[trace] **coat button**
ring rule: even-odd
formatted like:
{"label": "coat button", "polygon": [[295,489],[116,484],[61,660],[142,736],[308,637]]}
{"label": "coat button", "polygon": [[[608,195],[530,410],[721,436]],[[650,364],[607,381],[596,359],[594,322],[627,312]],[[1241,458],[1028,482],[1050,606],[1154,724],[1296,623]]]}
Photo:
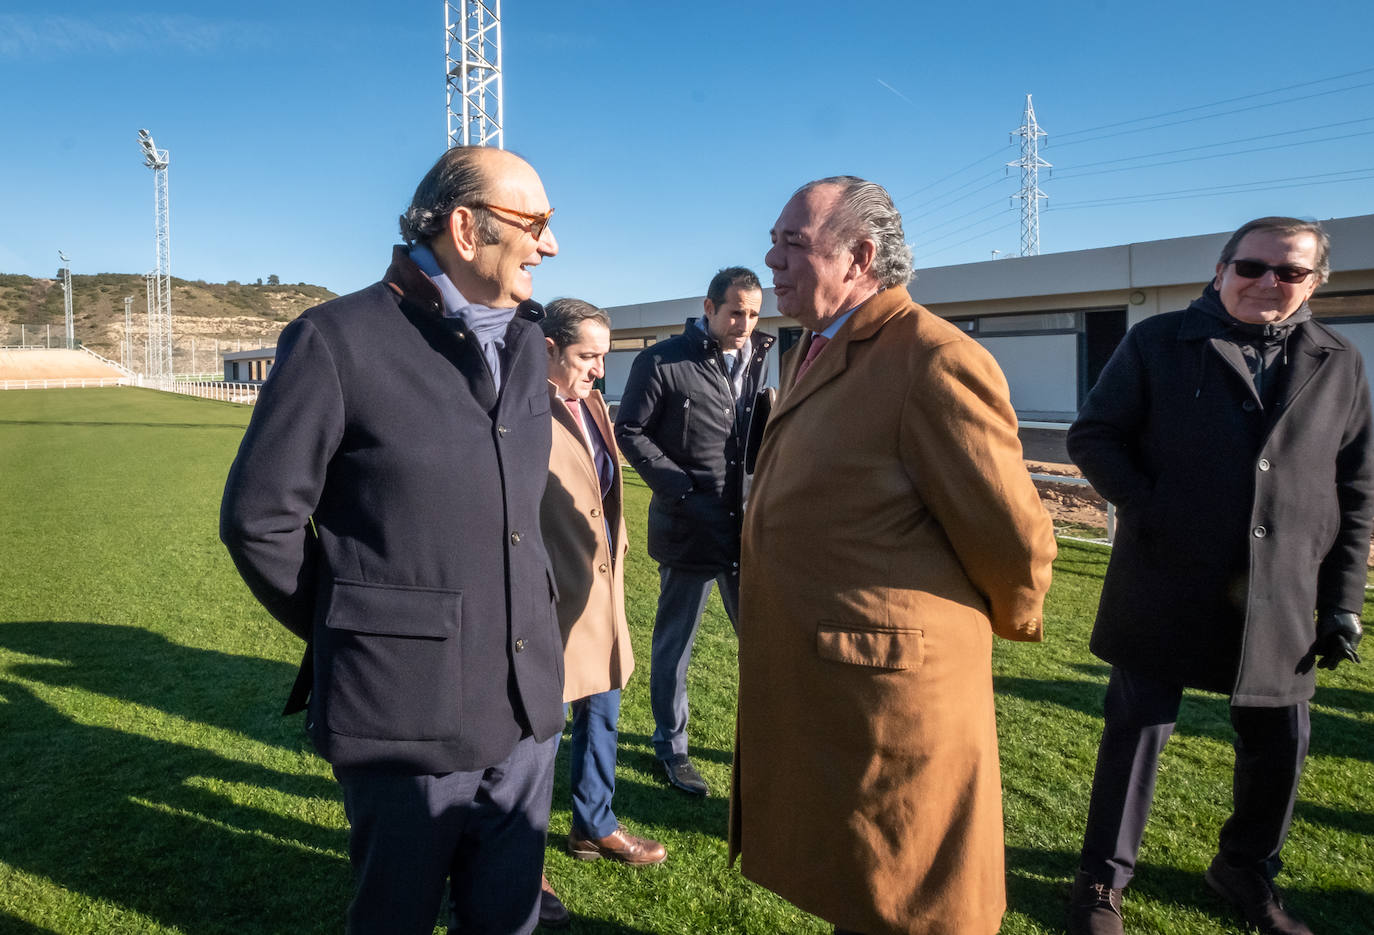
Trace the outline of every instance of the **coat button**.
{"label": "coat button", "polygon": [[1267,535],[1267,531],[1266,527],[1262,525],[1257,525],[1253,531],[1253,535],[1257,538],[1265,538]]}
{"label": "coat button", "polygon": [[499,425],[497,429],[499,435],[503,437],[508,434],[509,430],[507,426],[503,425]]}
{"label": "coat button", "polygon": [[525,646],[525,642],[522,638],[516,640],[514,646],[517,653],[523,652]]}
{"label": "coat button", "polygon": [[590,515],[593,517],[598,517],[601,515],[601,511],[597,508],[593,507],[590,511]]}
{"label": "coat button", "polygon": [[517,531],[510,534],[510,540],[512,544],[518,544],[521,540],[521,534]]}
{"label": "coat button", "polygon": [[1242,404],[1242,409],[1247,412],[1253,412],[1257,410],[1257,405],[1253,399],[1246,399]]}
{"label": "coat button", "polygon": [[602,563],[598,565],[598,571],[604,574],[609,570],[607,563]]}
{"label": "coat button", "polygon": [[1258,463],[1258,469],[1261,471],[1266,471],[1270,470],[1271,465],[1268,459],[1261,458]]}

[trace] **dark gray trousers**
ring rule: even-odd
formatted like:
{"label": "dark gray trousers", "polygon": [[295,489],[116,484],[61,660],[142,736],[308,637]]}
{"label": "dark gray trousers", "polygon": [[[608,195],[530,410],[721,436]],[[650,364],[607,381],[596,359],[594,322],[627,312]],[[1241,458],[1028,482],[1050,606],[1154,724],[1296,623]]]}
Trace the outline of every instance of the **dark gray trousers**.
{"label": "dark gray trousers", "polygon": [[446,879],[450,885],[452,924],[466,935],[525,935],[535,929],[552,788],[555,739],[539,743],[528,736],[519,742],[505,760],[487,769],[434,775],[409,775],[376,769],[336,769],[350,826],[350,857],[355,879],[355,895],[348,911],[348,935],[430,935],[437,923]]}
{"label": "dark gray trousers", "polygon": [[[1099,882],[1115,887],[1126,887],[1133,875],[1153,796],[1159,758],[1176,722],[1183,686],[1112,667],[1104,708],[1104,727],[1094,776],[1080,867]],[[1279,854],[1289,829],[1301,770],[1309,746],[1310,726],[1307,702],[1275,708],[1231,706],[1230,710],[1236,756],[1233,774],[1233,812],[1219,832],[1219,853],[1230,865],[1252,868],[1271,878],[1280,866]]]}
{"label": "dark gray trousers", "polygon": [[718,584],[724,607],[733,627],[738,631],[739,576],[731,573],[701,573],[660,565],[660,590],[651,645],[650,682],[650,702],[655,721],[653,743],[656,757],[662,761],[676,754],[686,754],[688,747],[687,733],[688,711],[686,680],[693,645],[712,586]]}

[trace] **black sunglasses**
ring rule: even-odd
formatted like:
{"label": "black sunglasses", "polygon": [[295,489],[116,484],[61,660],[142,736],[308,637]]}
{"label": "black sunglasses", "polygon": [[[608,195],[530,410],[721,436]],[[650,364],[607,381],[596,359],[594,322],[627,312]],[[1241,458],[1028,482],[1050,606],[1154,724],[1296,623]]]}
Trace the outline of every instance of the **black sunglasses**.
{"label": "black sunglasses", "polygon": [[1286,264],[1280,265],[1271,265],[1254,259],[1238,259],[1229,261],[1238,276],[1248,279],[1257,279],[1263,276],[1265,272],[1272,271],[1279,282],[1290,284],[1300,283],[1313,273],[1312,269],[1299,266]]}

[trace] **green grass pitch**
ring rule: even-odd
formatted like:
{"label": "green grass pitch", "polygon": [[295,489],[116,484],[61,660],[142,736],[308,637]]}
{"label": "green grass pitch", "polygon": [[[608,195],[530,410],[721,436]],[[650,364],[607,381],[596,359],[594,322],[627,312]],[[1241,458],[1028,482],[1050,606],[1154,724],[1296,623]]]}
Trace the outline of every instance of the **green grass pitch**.
{"label": "green grass pitch", "polygon": [[[330,769],[310,749],[299,718],[278,716],[302,646],[252,601],[217,538],[217,502],[250,408],[132,389],[0,392],[0,933],[295,933],[340,931],[349,891],[346,824]],[[698,802],[662,784],[649,747],[648,646],[657,589],[657,569],[643,551],[647,490],[632,476],[625,491],[632,540],[627,575],[629,611],[640,668],[625,692],[616,809],[632,830],[662,839],[670,851],[664,866],[641,869],[574,862],[563,850],[569,825],[566,750],[561,753],[545,867],[575,917],[575,933],[826,933],[829,927],[760,889],[726,866],[724,837],[734,712],[735,646],[727,620],[714,597],[694,653],[691,688],[693,753],[714,794]],[[1095,755],[1106,669],[1086,648],[1107,554],[1103,548],[1064,541],[1047,610],[1048,642],[1038,645],[997,644],[994,656],[1005,797],[1010,935],[1061,932]],[[1374,933],[1374,658],[1321,676],[1312,709],[1313,743],[1279,882],[1294,908],[1320,933]],[[1129,932],[1199,935],[1245,931],[1201,882],[1230,794],[1230,732],[1225,699],[1191,692],[1165,759],[1136,883],[1126,894]],[[807,750],[800,750],[783,768],[806,769]]]}

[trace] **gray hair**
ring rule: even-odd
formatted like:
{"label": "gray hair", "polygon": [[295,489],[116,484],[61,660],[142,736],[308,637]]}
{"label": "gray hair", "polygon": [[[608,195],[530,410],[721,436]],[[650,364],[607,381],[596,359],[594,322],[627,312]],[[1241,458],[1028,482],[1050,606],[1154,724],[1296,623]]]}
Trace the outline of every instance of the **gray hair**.
{"label": "gray hair", "polygon": [[490,213],[480,206],[486,197],[487,179],[479,164],[480,154],[485,147],[455,146],[444,153],[425,175],[417,187],[410,205],[399,218],[400,234],[407,244],[427,243],[446,230],[453,211],[459,207],[474,208],[476,233],[481,243],[487,245],[499,243],[499,232]]}
{"label": "gray hair", "polygon": [[589,320],[599,322],[609,330],[611,326],[611,319],[607,311],[577,298],[563,297],[552,300],[545,308],[545,316],[540,322],[540,326],[545,336],[551,338],[560,350],[574,343],[580,338],[582,322]]}
{"label": "gray hair", "polygon": [[852,176],[835,176],[812,181],[797,190],[795,197],[823,185],[839,186],[841,210],[829,219],[827,227],[840,240],[840,249],[848,249],[864,239],[872,239],[877,246],[872,271],[881,287],[903,286],[910,282],[913,275],[913,259],[911,251],[905,241],[901,217],[888,193],[881,185]]}
{"label": "gray hair", "polygon": [[1330,269],[1329,260],[1330,237],[1317,222],[1282,216],[1270,216],[1249,221],[1234,232],[1223,247],[1219,262],[1223,267],[1234,260],[1240,243],[1246,235],[1255,232],[1269,232],[1290,235],[1309,233],[1315,235],[1317,246],[1316,264],[1315,271],[1318,277],[1318,286],[1328,282]]}

